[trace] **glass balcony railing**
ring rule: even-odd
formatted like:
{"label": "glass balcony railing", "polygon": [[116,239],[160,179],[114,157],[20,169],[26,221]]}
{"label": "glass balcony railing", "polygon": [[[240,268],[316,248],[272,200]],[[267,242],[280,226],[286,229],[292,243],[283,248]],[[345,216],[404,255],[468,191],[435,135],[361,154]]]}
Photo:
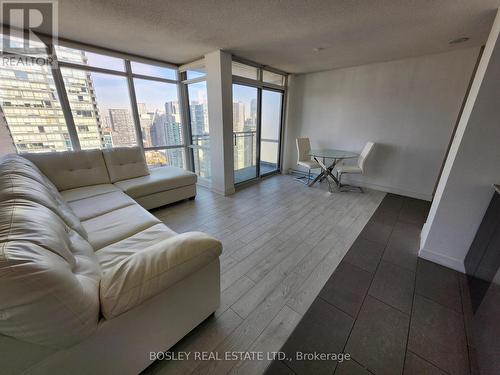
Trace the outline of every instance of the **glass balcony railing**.
{"label": "glass balcony railing", "polygon": [[[234,162],[234,169],[235,183],[242,182],[257,177],[257,136],[256,131],[240,131],[238,132],[233,132]],[[279,141],[272,139],[265,139],[261,139],[260,172],[260,176],[278,170],[278,155]]]}
{"label": "glass balcony railing", "polygon": [[188,146],[193,150],[194,164],[194,169],[196,174],[201,177],[209,179],[211,177],[210,154],[210,138],[209,134],[204,134],[200,135],[192,135],[192,145]]}

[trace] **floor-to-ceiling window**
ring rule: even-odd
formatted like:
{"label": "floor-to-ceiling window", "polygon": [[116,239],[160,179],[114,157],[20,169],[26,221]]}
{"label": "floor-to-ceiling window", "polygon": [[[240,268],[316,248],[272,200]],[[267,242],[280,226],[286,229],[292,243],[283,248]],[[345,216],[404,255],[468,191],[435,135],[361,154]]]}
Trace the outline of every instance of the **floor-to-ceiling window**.
{"label": "floor-to-ceiling window", "polygon": [[177,85],[169,82],[155,81],[142,78],[133,78],[134,85],[137,102],[137,107],[141,129],[143,136],[143,143],[146,159],[150,165],[154,166],[169,165],[184,168],[186,164],[184,146],[184,138],[180,105],[178,98]]}
{"label": "floor-to-ceiling window", "polygon": [[114,52],[110,53],[59,45],[54,48],[57,64],[50,66],[31,64],[12,66],[1,64],[0,70],[0,126],[6,127],[18,152],[58,151],[142,145],[144,149],[147,163],[151,166],[168,165],[187,168],[186,157],[187,144],[184,132],[181,105],[178,95],[179,82],[177,67],[159,62],[140,61]]}
{"label": "floor-to-ceiling window", "polygon": [[208,99],[206,77],[206,71],[203,64],[203,61],[199,61],[196,68],[192,68],[185,70],[181,74],[185,96],[186,117],[189,119],[189,126],[187,130],[191,138],[189,147],[190,151],[189,155],[192,159],[192,166],[195,173],[200,177],[199,182],[209,181],[211,177],[210,132],[208,110]]}
{"label": "floor-to-ceiling window", "polygon": [[233,136],[234,158],[234,180],[236,184],[270,174],[280,170],[281,138],[281,133],[283,118],[283,106],[285,91],[286,77],[282,74],[273,72],[254,66],[233,61]]}
{"label": "floor-to-ceiling window", "polygon": [[36,65],[32,66],[1,66],[0,71],[0,116],[2,120],[0,126],[3,126],[2,133],[6,137],[9,133],[18,152],[54,151],[65,151],[73,149],[71,139],[51,72],[50,67]]}
{"label": "floor-to-ceiling window", "polygon": [[131,103],[126,78],[118,76],[71,68],[61,68],[62,75],[81,149],[102,148],[124,146],[133,146],[137,144],[137,139],[132,116]]}
{"label": "floor-to-ceiling window", "polygon": [[283,96],[284,96],[283,92],[267,89],[262,89],[261,110],[261,121],[260,144],[260,174],[263,175],[279,170],[280,154],[280,144]]}
{"label": "floor-to-ceiling window", "polygon": [[258,88],[237,84],[233,84],[233,138],[234,160],[234,176],[235,184],[257,177],[257,140]]}
{"label": "floor-to-ceiling window", "polygon": [[194,167],[195,172],[201,177],[209,179],[211,175],[210,158],[210,141],[208,115],[207,98],[207,90],[206,81],[199,81],[201,82],[189,83],[187,86],[188,90],[190,122],[192,145],[191,149],[193,153]]}

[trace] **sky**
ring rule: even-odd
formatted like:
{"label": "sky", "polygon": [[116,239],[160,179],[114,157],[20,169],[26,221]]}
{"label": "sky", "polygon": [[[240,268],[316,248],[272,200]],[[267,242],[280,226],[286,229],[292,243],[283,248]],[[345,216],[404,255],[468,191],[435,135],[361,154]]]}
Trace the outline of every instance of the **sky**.
{"label": "sky", "polygon": [[[125,77],[116,76],[105,74],[92,72],[92,79],[95,89],[97,100],[101,110],[105,111],[109,108],[124,108],[131,109],[127,80]],[[138,79],[134,79],[134,83],[137,101],[140,103],[146,103],[147,110],[152,112],[157,109],[164,110],[164,103],[171,101],[177,101],[177,89],[176,85],[167,83]]]}
{"label": "sky", "polygon": [[[107,74],[91,72],[92,78],[95,89],[98,104],[100,109],[106,112],[110,108],[119,108],[131,110],[128,87],[126,78]],[[163,82],[134,79],[134,84],[136,93],[137,101],[141,103],[146,103],[147,110],[153,112],[157,109],[164,110],[164,103],[171,101],[177,101],[177,88],[175,84],[163,83]],[[85,51],[88,65],[112,70],[125,71],[124,60],[119,58],[112,57]],[[176,80],[176,74],[175,70],[159,66],[135,62],[131,62],[132,73]]]}
{"label": "sky", "polygon": [[174,101],[178,101],[177,89],[177,85],[168,83],[138,79],[134,79],[134,83],[137,102],[142,103],[146,103],[147,111],[153,111],[156,109],[164,110],[164,106],[166,102]]}
{"label": "sky", "polygon": [[[122,108],[131,109],[127,81],[124,77],[92,72],[92,78],[100,109],[105,112],[110,108]],[[166,102],[178,100],[177,85],[168,83],[134,78],[135,91],[138,103],[145,103],[148,111],[153,112],[158,109],[163,111]],[[262,98],[262,137],[275,139],[279,138],[279,124],[281,113],[281,93],[263,89]],[[176,74],[174,70],[158,66],[135,62],[131,62],[131,68],[134,73],[170,79],[176,79]],[[85,51],[89,65],[99,67],[121,71],[125,70],[122,59],[93,53]],[[249,112],[252,99],[257,99],[257,88],[235,84],[233,84],[233,102],[244,102]],[[206,83],[189,84],[190,100],[198,101],[206,95]]]}
{"label": "sky", "polygon": [[[279,92],[263,89],[262,96],[262,138],[277,139],[279,138],[279,130],[281,111],[281,106],[282,94]],[[233,102],[241,102],[245,103],[246,110],[250,112],[250,107],[252,99],[257,100],[257,88],[237,84],[233,84]]]}

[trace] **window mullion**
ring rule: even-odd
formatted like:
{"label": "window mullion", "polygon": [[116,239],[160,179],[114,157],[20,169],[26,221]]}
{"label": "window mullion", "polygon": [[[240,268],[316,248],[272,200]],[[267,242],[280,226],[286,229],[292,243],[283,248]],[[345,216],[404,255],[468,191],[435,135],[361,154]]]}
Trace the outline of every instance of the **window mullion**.
{"label": "window mullion", "polygon": [[[187,90],[187,85],[179,82],[178,87],[178,95],[181,111],[181,118],[185,149],[185,153],[187,165],[187,169],[194,172],[194,159],[192,150],[188,146],[192,144],[191,121],[189,106],[189,102]],[[179,81],[181,81],[180,76],[186,73],[177,72],[177,77]]]}
{"label": "window mullion", "polygon": [[[257,88],[257,100],[256,133],[256,171],[257,177],[260,177],[260,169],[261,147],[261,140],[262,110],[262,88]],[[253,144],[250,146],[253,147]]]}
{"label": "window mullion", "polygon": [[137,102],[131,68],[130,60],[124,60],[126,69],[128,86],[129,91],[129,95],[131,103],[132,112],[134,123],[137,141],[138,146],[142,149],[144,149],[144,145],[139,113],[138,110]]}
{"label": "window mullion", "polygon": [[52,74],[58,95],[61,106],[72,145],[73,150],[81,150],[81,147],[76,128],[71,108],[65,87],[64,82],[60,68],[57,63],[57,59],[53,47],[52,49],[53,53],[52,58],[56,62],[57,66],[52,68]]}

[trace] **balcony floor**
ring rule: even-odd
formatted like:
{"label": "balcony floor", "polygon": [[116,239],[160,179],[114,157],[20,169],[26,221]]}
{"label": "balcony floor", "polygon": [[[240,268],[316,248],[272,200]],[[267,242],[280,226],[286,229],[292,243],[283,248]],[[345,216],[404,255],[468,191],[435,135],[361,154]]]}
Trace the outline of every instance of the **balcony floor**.
{"label": "balcony floor", "polygon": [[[234,175],[235,183],[240,183],[252,179],[256,177],[256,166],[251,166],[253,167],[248,167],[237,170],[234,171]],[[263,162],[261,162],[260,169],[261,176],[271,172],[276,171],[277,168],[275,164]]]}

